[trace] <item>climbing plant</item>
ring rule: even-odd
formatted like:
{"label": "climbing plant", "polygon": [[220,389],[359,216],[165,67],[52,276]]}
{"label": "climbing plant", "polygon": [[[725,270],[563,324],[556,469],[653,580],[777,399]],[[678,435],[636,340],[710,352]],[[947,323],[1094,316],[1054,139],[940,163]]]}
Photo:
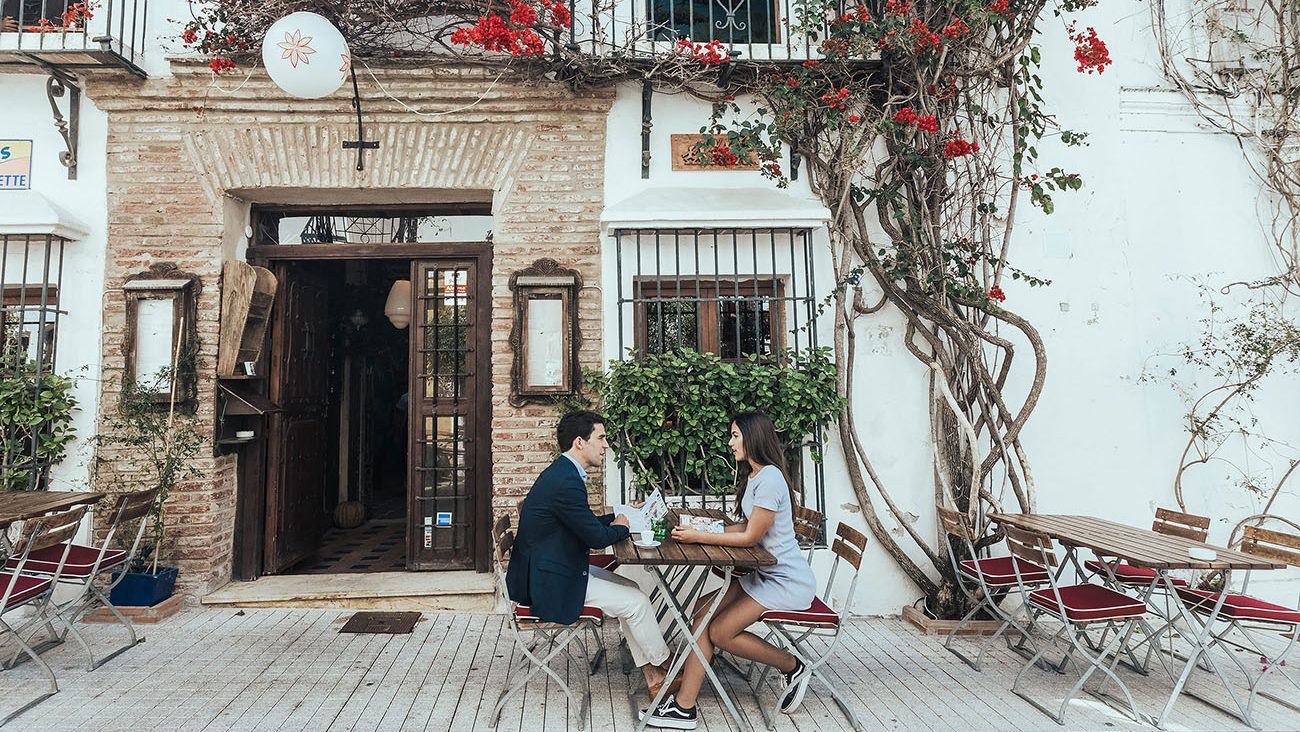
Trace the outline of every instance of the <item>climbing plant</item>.
{"label": "climbing plant", "polygon": [[[830,212],[829,241],[835,280],[821,316],[834,322],[833,369],[818,371],[818,379],[833,379],[838,401],[819,396],[819,406],[836,409],[836,431],[854,493],[873,536],[941,615],[961,611],[943,549],[894,498],[897,491],[875,468],[872,441],[860,431],[854,389],[861,381],[857,337],[867,319],[889,312],[903,321],[900,344],[930,374],[927,395],[935,498],[968,513],[982,532],[990,509],[1034,510],[1033,475],[1022,438],[1046,381],[1047,354],[1037,329],[1014,309],[1019,288],[1046,285],[1045,277],[1016,268],[1011,255],[1018,214],[1026,205],[1051,214],[1061,193],[1081,188],[1080,176],[1050,162],[1054,150],[1086,144],[1087,134],[1064,127],[1045,106],[1040,40],[1048,33],[1071,40],[1078,72],[1101,75],[1112,62],[1095,30],[1074,20],[1096,0],[898,0],[860,5],[824,0],[792,0],[789,38],[810,50],[804,63],[745,62],[734,47],[714,39],[678,37],[673,29],[632,19],[610,27],[612,1],[584,5],[542,0],[440,2],[383,0],[339,0],[335,2],[214,0],[188,19],[181,42],[212,58],[214,73],[238,73],[248,67],[268,25],[294,10],[322,12],[344,32],[357,64],[473,65],[521,83],[560,83],[576,88],[636,82],[709,100],[714,111],[702,124],[699,160],[723,167],[759,161],[762,172],[780,186],[789,185],[795,163]],[[718,412],[674,414],[666,393],[617,418],[644,431],[630,449],[650,449],[670,440],[684,440],[686,469],[716,485],[724,454],[702,436],[716,432]],[[681,369],[708,363],[702,355],[675,354],[613,369],[609,388],[642,379],[649,388],[653,369]],[[668,420],[697,420],[667,434],[653,433]],[[1021,388],[1007,388],[1014,371],[1027,375]],[[727,369],[709,363],[706,372],[730,380]]]}

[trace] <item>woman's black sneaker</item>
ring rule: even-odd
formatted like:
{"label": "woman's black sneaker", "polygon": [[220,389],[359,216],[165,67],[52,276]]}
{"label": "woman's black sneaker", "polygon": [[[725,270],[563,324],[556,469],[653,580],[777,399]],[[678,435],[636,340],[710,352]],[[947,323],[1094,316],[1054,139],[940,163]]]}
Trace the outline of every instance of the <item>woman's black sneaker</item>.
{"label": "woman's black sneaker", "polygon": [[788,714],[793,713],[801,703],[807,689],[809,673],[804,663],[796,658],[796,667],[791,671],[782,673],[784,679],[786,692],[781,703],[781,712]]}
{"label": "woman's black sneaker", "polygon": [[[685,709],[678,705],[674,694],[670,694],[659,706],[654,712],[649,714],[648,726],[663,729],[695,730],[698,724],[696,707]],[[647,714],[646,710],[641,710],[641,719],[645,719]]]}

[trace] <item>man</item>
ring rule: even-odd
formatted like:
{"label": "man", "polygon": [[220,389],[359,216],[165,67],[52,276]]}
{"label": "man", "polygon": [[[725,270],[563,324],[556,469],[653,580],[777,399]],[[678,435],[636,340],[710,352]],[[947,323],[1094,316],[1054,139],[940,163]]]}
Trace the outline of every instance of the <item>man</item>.
{"label": "man", "polygon": [[602,465],[608,445],[603,417],[590,411],[582,411],[565,415],[557,426],[557,439],[563,454],[538,477],[520,507],[519,528],[507,572],[507,589],[512,601],[530,606],[532,614],[544,621],[568,624],[576,622],[584,605],[600,608],[607,615],[618,618],[634,662],[641,668],[653,698],[665,679],[669,651],[648,598],[633,581],[588,563],[588,550],[607,547],[630,536],[627,516],[596,515],[589,506],[586,489],[587,471]]}

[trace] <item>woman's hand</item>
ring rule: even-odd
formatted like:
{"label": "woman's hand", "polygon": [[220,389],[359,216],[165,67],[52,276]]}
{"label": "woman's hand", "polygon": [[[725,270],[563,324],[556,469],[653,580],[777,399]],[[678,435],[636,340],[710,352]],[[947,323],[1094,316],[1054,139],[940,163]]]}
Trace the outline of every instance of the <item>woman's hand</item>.
{"label": "woman's hand", "polygon": [[701,538],[704,533],[691,528],[673,527],[671,534],[673,540],[680,543],[701,543]]}

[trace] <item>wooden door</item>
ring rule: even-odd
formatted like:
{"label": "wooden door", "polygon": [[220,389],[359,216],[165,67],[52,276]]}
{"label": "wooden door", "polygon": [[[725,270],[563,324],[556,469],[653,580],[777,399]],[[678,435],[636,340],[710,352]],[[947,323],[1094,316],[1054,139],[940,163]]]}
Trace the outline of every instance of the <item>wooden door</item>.
{"label": "wooden door", "polygon": [[487,555],[486,530],[488,511],[486,440],[480,431],[489,424],[481,400],[487,397],[487,339],[490,333],[484,292],[487,267],[478,259],[413,261],[412,266],[412,322],[409,390],[408,567],[412,569],[484,569]]}
{"label": "wooden door", "polygon": [[273,317],[270,386],[270,399],[282,410],[272,417],[268,439],[265,573],[281,572],[315,552],[327,523],[324,502],[328,481],[329,451],[336,442],[329,434],[329,369],[328,286],[324,277],[292,262],[278,265],[279,293]]}

